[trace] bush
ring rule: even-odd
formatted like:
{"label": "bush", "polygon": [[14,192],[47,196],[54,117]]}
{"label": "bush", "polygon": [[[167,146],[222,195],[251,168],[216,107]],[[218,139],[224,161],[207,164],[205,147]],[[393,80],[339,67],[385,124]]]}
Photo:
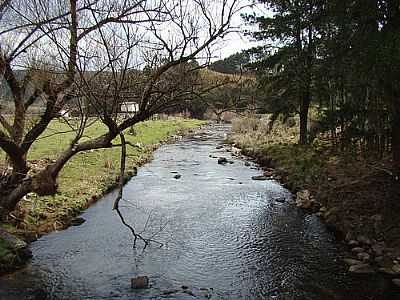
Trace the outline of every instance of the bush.
{"label": "bush", "polygon": [[246,117],[244,118],[240,118],[232,120],[232,128],[235,133],[249,133],[257,131],[261,123],[262,122],[258,119],[253,117]]}

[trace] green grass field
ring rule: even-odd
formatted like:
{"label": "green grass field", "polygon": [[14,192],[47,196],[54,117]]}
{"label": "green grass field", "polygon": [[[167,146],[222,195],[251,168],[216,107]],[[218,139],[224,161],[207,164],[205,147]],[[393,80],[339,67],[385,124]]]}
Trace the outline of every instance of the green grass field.
{"label": "green grass field", "polygon": [[[19,227],[26,231],[44,233],[63,227],[70,218],[78,214],[94,200],[101,196],[115,186],[119,172],[120,148],[116,148],[96,150],[77,154],[63,169],[58,179],[59,188],[57,195],[50,197],[39,197],[34,194],[29,194],[26,200],[21,200],[18,217],[23,219]],[[126,140],[133,144],[140,143],[141,149],[127,145],[126,173],[132,175],[135,167],[139,166],[150,159],[155,145],[167,140],[172,135],[205,124],[201,121],[193,120],[174,119],[166,121],[148,121],[140,123],[134,126],[134,136],[126,132]],[[67,147],[74,135],[73,133],[53,134],[70,130],[66,124],[59,121],[54,121],[42,136],[33,145],[28,159],[39,164],[44,160],[55,159],[60,152]],[[96,122],[85,130],[84,139],[98,136],[107,131],[101,122]],[[119,137],[113,143],[120,144]]]}

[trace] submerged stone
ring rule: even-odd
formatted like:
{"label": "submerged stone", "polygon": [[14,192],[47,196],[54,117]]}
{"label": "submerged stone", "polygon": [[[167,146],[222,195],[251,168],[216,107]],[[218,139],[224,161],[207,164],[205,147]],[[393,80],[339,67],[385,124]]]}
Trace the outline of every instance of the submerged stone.
{"label": "submerged stone", "polygon": [[148,276],[137,276],[139,277],[132,278],[131,281],[131,288],[134,289],[143,289],[148,288],[149,284],[149,280]]}

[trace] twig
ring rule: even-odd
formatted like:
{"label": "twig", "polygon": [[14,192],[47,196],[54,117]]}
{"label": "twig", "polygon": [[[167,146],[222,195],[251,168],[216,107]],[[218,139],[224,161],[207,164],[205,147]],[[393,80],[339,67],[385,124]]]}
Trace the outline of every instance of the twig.
{"label": "twig", "polygon": [[125,171],[126,148],[126,141],[123,133],[120,133],[121,147],[121,152],[120,171],[120,175],[118,187],[119,189],[117,197],[114,202],[113,208],[117,213],[120,218],[121,222],[129,229],[134,237],[134,241],[133,245],[134,249],[136,247],[136,243],[138,239],[144,241],[144,247],[145,249],[150,242],[156,242],[162,246],[163,244],[152,239],[144,238],[141,234],[137,233],[133,227],[129,224],[126,221],[119,208],[119,204],[123,194],[124,177]]}

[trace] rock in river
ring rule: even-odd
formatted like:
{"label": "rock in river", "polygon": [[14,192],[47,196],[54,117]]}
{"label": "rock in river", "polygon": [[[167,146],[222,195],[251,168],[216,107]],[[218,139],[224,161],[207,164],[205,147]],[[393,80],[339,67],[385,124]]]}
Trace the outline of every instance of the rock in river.
{"label": "rock in river", "polygon": [[170,290],[166,290],[162,291],[162,294],[165,295],[171,295],[176,293],[180,291],[177,289],[168,289]]}
{"label": "rock in river", "polygon": [[252,180],[263,181],[264,181],[269,179],[265,176],[261,175],[259,176],[252,176]]}
{"label": "rock in river", "polygon": [[149,284],[149,278],[146,276],[137,276],[139,277],[132,278],[131,281],[131,285],[132,289],[143,289],[148,288]]}
{"label": "rock in river", "polygon": [[350,266],[349,271],[349,272],[359,274],[371,274],[375,273],[375,272],[372,267],[368,264],[356,264],[358,265],[354,265]]}
{"label": "rock in river", "polygon": [[221,158],[218,158],[218,164],[223,165],[227,164],[228,162],[227,158],[223,157],[219,157]]}
{"label": "rock in river", "polygon": [[72,219],[70,223],[71,226],[79,226],[83,224],[86,220],[85,219],[81,217],[77,217],[77,218]]}
{"label": "rock in river", "polygon": [[181,177],[181,175],[179,174],[177,174],[173,177],[176,179],[180,179]]}

